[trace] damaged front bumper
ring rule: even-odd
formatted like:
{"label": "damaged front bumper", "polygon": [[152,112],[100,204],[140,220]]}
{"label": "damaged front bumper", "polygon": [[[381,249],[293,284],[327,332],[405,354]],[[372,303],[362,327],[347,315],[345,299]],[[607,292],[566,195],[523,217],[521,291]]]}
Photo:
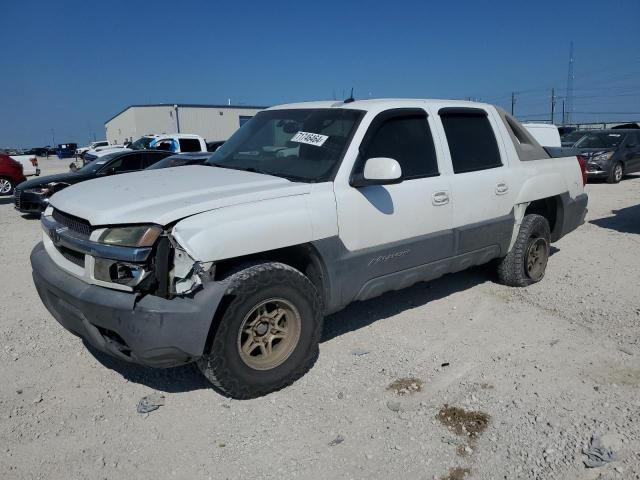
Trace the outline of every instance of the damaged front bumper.
{"label": "damaged front bumper", "polygon": [[84,339],[101,351],[121,359],[153,367],[169,367],[184,364],[201,357],[205,349],[215,312],[227,288],[226,282],[207,281],[190,295],[168,299],[153,295],[119,291],[90,284],[64,271],[50,257],[40,242],[31,253],[31,260],[34,280],[39,296],[48,310],[63,327]]}

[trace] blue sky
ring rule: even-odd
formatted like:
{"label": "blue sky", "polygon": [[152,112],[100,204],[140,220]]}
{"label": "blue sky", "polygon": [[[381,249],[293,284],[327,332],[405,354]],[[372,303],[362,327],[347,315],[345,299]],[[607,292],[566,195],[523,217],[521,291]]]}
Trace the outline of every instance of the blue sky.
{"label": "blue sky", "polygon": [[[91,1],[3,0],[0,50],[3,66],[0,78],[0,146],[28,146],[50,144],[53,130],[56,142],[75,141],[83,144],[93,137],[104,138],[104,121],[131,103],[227,103],[270,105],[286,102],[341,97],[354,86],[356,98],[381,97],[478,98],[510,108],[511,91],[518,92],[515,112],[527,119],[549,116],[551,87],[555,87],[559,96],[565,94],[570,41],[575,43],[575,113],[576,120],[640,118],[640,4],[639,0],[523,1],[475,1],[437,2],[396,0],[392,2],[328,0],[319,2],[267,1]],[[630,112],[638,115],[620,115],[615,112]]]}

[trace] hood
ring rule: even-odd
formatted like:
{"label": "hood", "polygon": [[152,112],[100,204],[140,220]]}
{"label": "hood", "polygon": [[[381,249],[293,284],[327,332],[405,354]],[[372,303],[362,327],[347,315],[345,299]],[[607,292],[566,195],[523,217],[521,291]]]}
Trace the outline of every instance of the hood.
{"label": "hood", "polygon": [[73,184],[82,181],[88,177],[75,172],[66,172],[64,173],[50,175],[42,177],[37,177],[22,183],[20,187],[22,190],[30,188],[40,187],[52,183],[66,183]]}
{"label": "hood", "polygon": [[278,177],[243,171],[204,166],[189,166],[143,171],[94,179],[72,186],[53,195],[50,202],[54,207],[67,213],[88,220],[93,226],[120,224],[151,223],[162,225],[202,212],[229,206],[288,196],[307,194],[311,188],[309,184],[297,183]]}

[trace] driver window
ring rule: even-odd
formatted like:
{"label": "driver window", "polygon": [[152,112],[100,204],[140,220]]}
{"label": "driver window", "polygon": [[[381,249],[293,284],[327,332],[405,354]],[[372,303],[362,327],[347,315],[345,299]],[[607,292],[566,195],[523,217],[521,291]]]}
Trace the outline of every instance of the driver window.
{"label": "driver window", "polygon": [[426,112],[415,112],[417,113],[401,114],[395,115],[372,127],[373,133],[367,142],[363,155],[362,168],[367,158],[384,157],[391,158],[399,162],[402,170],[402,175],[405,180],[439,175],[435,149],[432,136],[428,125]]}

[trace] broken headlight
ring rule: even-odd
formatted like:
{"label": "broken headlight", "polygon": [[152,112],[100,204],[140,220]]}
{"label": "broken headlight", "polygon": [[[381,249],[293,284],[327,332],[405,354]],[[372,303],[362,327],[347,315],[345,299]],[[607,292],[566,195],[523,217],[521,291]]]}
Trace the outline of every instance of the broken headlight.
{"label": "broken headlight", "polygon": [[149,268],[139,264],[135,264],[100,258],[96,258],[94,268],[94,278],[101,281],[113,283],[134,287],[141,283],[147,277],[150,272]]}
{"label": "broken headlight", "polygon": [[162,232],[160,227],[152,225],[143,225],[141,226],[135,226],[108,228],[102,233],[98,239],[99,242],[111,245],[130,247],[152,247]]}

